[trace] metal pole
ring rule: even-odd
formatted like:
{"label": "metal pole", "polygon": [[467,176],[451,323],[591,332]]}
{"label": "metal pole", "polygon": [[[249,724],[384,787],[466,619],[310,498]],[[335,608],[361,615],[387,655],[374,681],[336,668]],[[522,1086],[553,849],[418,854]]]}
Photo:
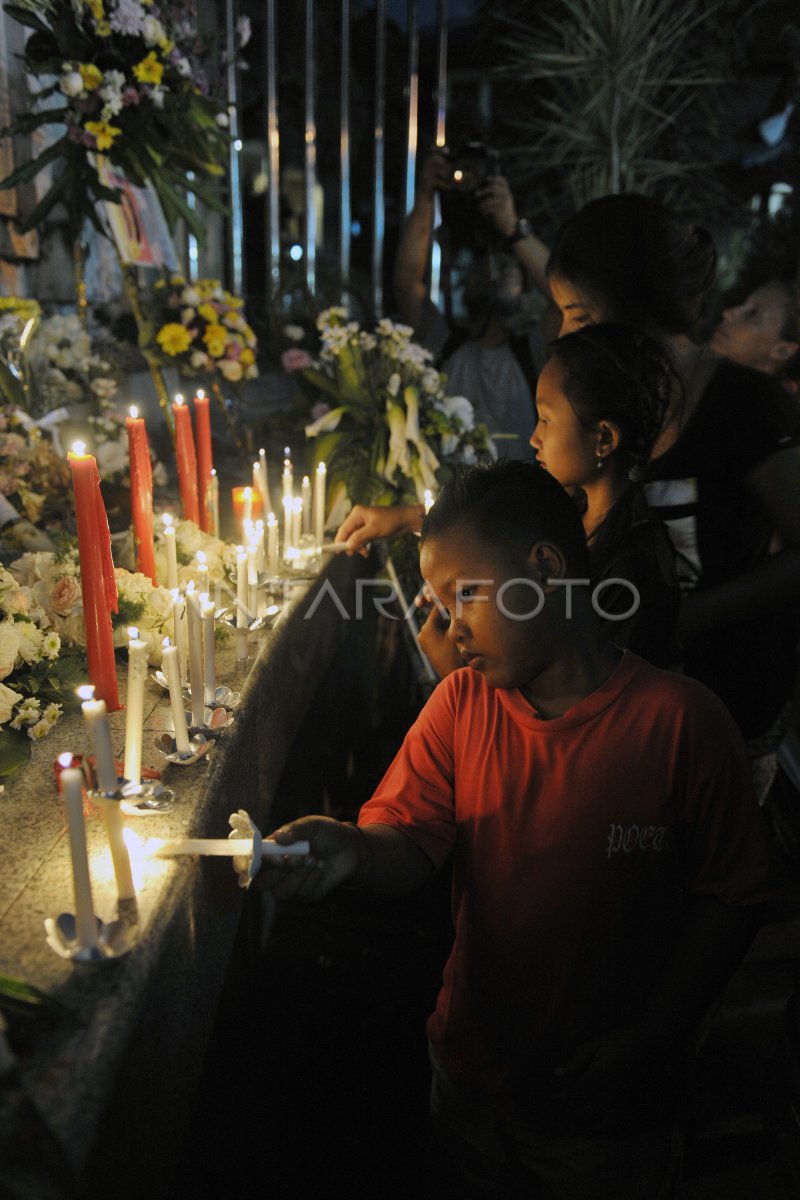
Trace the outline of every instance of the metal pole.
{"label": "metal pole", "polygon": [[418,146],[419,36],[418,0],[408,0],[407,11],[408,33],[408,72],[407,93],[408,99],[407,122],[407,151],[405,181],[405,203],[404,210],[407,217],[414,205],[416,160]]}
{"label": "metal pole", "polygon": [[372,248],[372,293],[375,318],[382,316],[383,297],[382,266],[385,221],[384,202],[384,150],[386,33],[385,24],[385,0],[376,0],[375,15],[375,95],[374,108],[375,116],[374,133],[375,147],[374,170]]}
{"label": "metal pole", "polygon": [[342,0],[342,12],[340,86],[340,163],[341,185],[340,214],[340,271],[342,304],[347,308],[349,299],[349,285],[351,254],[351,229],[352,225],[350,175],[350,107],[349,98],[350,76],[350,0]]}
{"label": "metal pole", "polygon": [[268,176],[267,209],[268,252],[267,259],[267,308],[269,308],[273,291],[280,289],[280,244],[279,161],[280,141],[277,106],[277,76],[275,0],[266,0],[267,7],[265,60],[266,64],[267,134],[267,170]]}
{"label": "metal pole", "polygon": [[[447,0],[437,0],[437,81],[435,97],[436,109],[436,146],[443,146],[446,142],[447,49]],[[438,241],[434,236],[432,248],[430,297],[433,303],[438,305],[440,300],[441,265],[441,251]],[[434,231],[441,223],[441,214],[437,194],[434,207]]]}
{"label": "metal pole", "polygon": [[306,268],[306,285],[312,296],[316,290],[316,229],[317,217],[316,194],[316,146],[315,91],[314,0],[306,0],[305,55],[305,241],[304,251]]}
{"label": "metal pole", "polygon": [[230,277],[233,293],[238,296],[243,295],[243,221],[239,158],[242,143],[239,138],[236,62],[237,57],[236,20],[236,0],[225,0],[226,45],[228,54],[227,79],[227,93],[230,142],[229,153],[230,203],[231,210],[229,243],[230,249]]}
{"label": "metal pole", "polygon": [[[187,224],[186,229],[186,255],[187,281],[193,283],[199,278],[199,255],[198,240]],[[187,192],[186,198],[188,207],[194,212],[197,208],[197,198],[193,192]],[[186,176],[191,183],[195,179],[194,172],[189,171]]]}

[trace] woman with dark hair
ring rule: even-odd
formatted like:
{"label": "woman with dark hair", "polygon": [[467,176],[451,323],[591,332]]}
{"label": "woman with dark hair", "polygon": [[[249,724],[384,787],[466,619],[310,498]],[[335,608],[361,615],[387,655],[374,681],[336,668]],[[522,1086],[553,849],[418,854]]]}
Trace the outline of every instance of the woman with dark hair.
{"label": "woman with dark hair", "polygon": [[[684,222],[658,202],[639,195],[614,195],[591,202],[563,225],[547,265],[552,297],[562,313],[562,333],[604,320],[630,320],[661,338],[670,349],[683,386],[675,391],[647,473],[645,489],[651,508],[664,518],[675,546],[684,597],[679,620],[685,671],[703,681],[725,701],[747,738],[756,738],[774,728],[791,694],[795,674],[796,613],[800,587],[800,449],[785,416],[785,398],[779,383],[761,372],[716,357],[693,339],[714,279],[715,253],[709,234]],[[776,531],[783,549],[772,554]]]}
{"label": "woman with dark hair", "polygon": [[787,393],[797,396],[800,371],[800,297],[796,283],[772,278],[753,291],[739,304],[726,308],[709,342],[710,349],[728,359],[764,372],[779,379]]}

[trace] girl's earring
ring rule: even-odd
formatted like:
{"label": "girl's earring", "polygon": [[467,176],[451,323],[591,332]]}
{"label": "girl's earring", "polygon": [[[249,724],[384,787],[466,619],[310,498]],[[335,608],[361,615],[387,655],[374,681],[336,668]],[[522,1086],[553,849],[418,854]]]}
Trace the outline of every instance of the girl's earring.
{"label": "girl's earring", "polygon": [[603,466],[603,460],[602,456],[598,455],[597,454],[596,463],[597,470],[601,470]]}

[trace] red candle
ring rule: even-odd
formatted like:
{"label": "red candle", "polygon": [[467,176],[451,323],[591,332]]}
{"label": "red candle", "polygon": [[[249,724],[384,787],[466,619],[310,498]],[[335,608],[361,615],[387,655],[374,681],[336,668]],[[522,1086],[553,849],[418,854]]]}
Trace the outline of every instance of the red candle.
{"label": "red candle", "polygon": [[118,598],[112,558],[109,526],[100,490],[100,480],[95,458],[86,454],[84,443],[76,443],[68,458],[72,476],[76,515],[89,678],[95,689],[95,697],[104,700],[108,711],[120,709],[110,612],[118,610]]}
{"label": "red candle", "polygon": [[177,467],[183,517],[199,525],[200,521],[197,482],[197,464],[190,410],[184,405],[182,396],[177,395],[172,407],[175,420]]}
{"label": "red candle", "polygon": [[129,451],[131,505],[138,569],[156,584],[156,574],[153,535],[153,512],[152,467],[145,423],[143,418],[138,417],[138,408],[131,407],[130,416],[126,421]]}
{"label": "red candle", "polygon": [[210,531],[211,523],[208,499],[208,487],[213,466],[209,398],[202,390],[198,390],[194,400],[195,410],[195,423],[197,443],[198,475],[198,491],[201,528],[205,531]]}

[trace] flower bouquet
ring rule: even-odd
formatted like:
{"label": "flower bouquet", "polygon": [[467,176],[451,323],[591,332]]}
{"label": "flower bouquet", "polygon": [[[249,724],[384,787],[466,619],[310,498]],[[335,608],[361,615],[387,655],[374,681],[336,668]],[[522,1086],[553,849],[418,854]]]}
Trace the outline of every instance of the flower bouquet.
{"label": "flower bouquet", "polygon": [[41,309],[37,301],[16,297],[0,297],[0,396],[5,402],[27,409],[29,405],[30,390],[29,367],[29,350],[30,340],[41,319]]}
{"label": "flower bouquet", "polygon": [[68,465],[46,434],[41,431],[27,415],[20,410],[8,407],[0,409],[0,494],[6,498],[19,515],[34,524],[45,526],[60,523],[63,516],[65,495],[69,492],[71,481]]}
{"label": "flower bouquet", "polygon": [[257,344],[255,335],[242,313],[243,301],[225,290],[217,280],[203,279],[191,284],[176,274],[157,280],[145,308],[148,323],[147,347],[159,357],[162,366],[174,366],[182,375],[213,385],[221,383],[236,385],[258,377],[256,362]]}
{"label": "flower bouquet", "polygon": [[311,423],[305,426],[306,437],[317,439],[314,460],[326,462],[330,484],[331,511],[328,524],[344,514],[343,502],[376,504],[423,502],[426,490],[435,491],[447,477],[449,464],[493,455],[493,448],[485,425],[475,423],[472,405],[466,398],[446,395],[446,378],[431,366],[432,355],[411,339],[412,329],[386,319],[379,321],[373,332],[364,331],[357,322],[348,322],[345,309],[333,307],[322,312],[317,321],[320,338],[319,356],[315,361],[298,345],[283,355],[284,368],[293,373],[310,406]]}
{"label": "flower bouquet", "polygon": [[56,139],[0,183],[4,189],[28,180],[53,163],[59,164],[41,199],[22,224],[23,231],[36,227],[59,201],[67,207],[71,238],[76,241],[87,218],[104,234],[96,207],[99,201],[120,202],[120,192],[102,183],[94,155],[100,152],[135,185],[153,184],[171,228],[181,216],[198,237],[205,235],[201,214],[186,203],[187,190],[212,207],[222,208],[209,184],[223,175],[229,140],[225,98],[213,96],[201,58],[203,49],[190,0],[19,0],[5,10],[30,31],[21,60],[28,76],[42,81],[30,111],[14,120],[10,133],[27,135],[44,126],[61,127]]}
{"label": "flower bouquet", "polygon": [[50,614],[33,588],[21,584],[11,571],[0,567],[0,708],[0,775],[9,774],[28,759],[32,742],[47,736],[61,716],[64,702],[73,702],[74,689],[85,677],[85,656],[64,649]]}
{"label": "flower bouquet", "polygon": [[64,405],[87,404],[96,414],[110,404],[117,392],[119,379],[118,368],[103,354],[99,353],[86,326],[75,313],[50,316],[43,320],[32,345],[30,357],[35,393],[35,409],[40,412],[47,412]]}

